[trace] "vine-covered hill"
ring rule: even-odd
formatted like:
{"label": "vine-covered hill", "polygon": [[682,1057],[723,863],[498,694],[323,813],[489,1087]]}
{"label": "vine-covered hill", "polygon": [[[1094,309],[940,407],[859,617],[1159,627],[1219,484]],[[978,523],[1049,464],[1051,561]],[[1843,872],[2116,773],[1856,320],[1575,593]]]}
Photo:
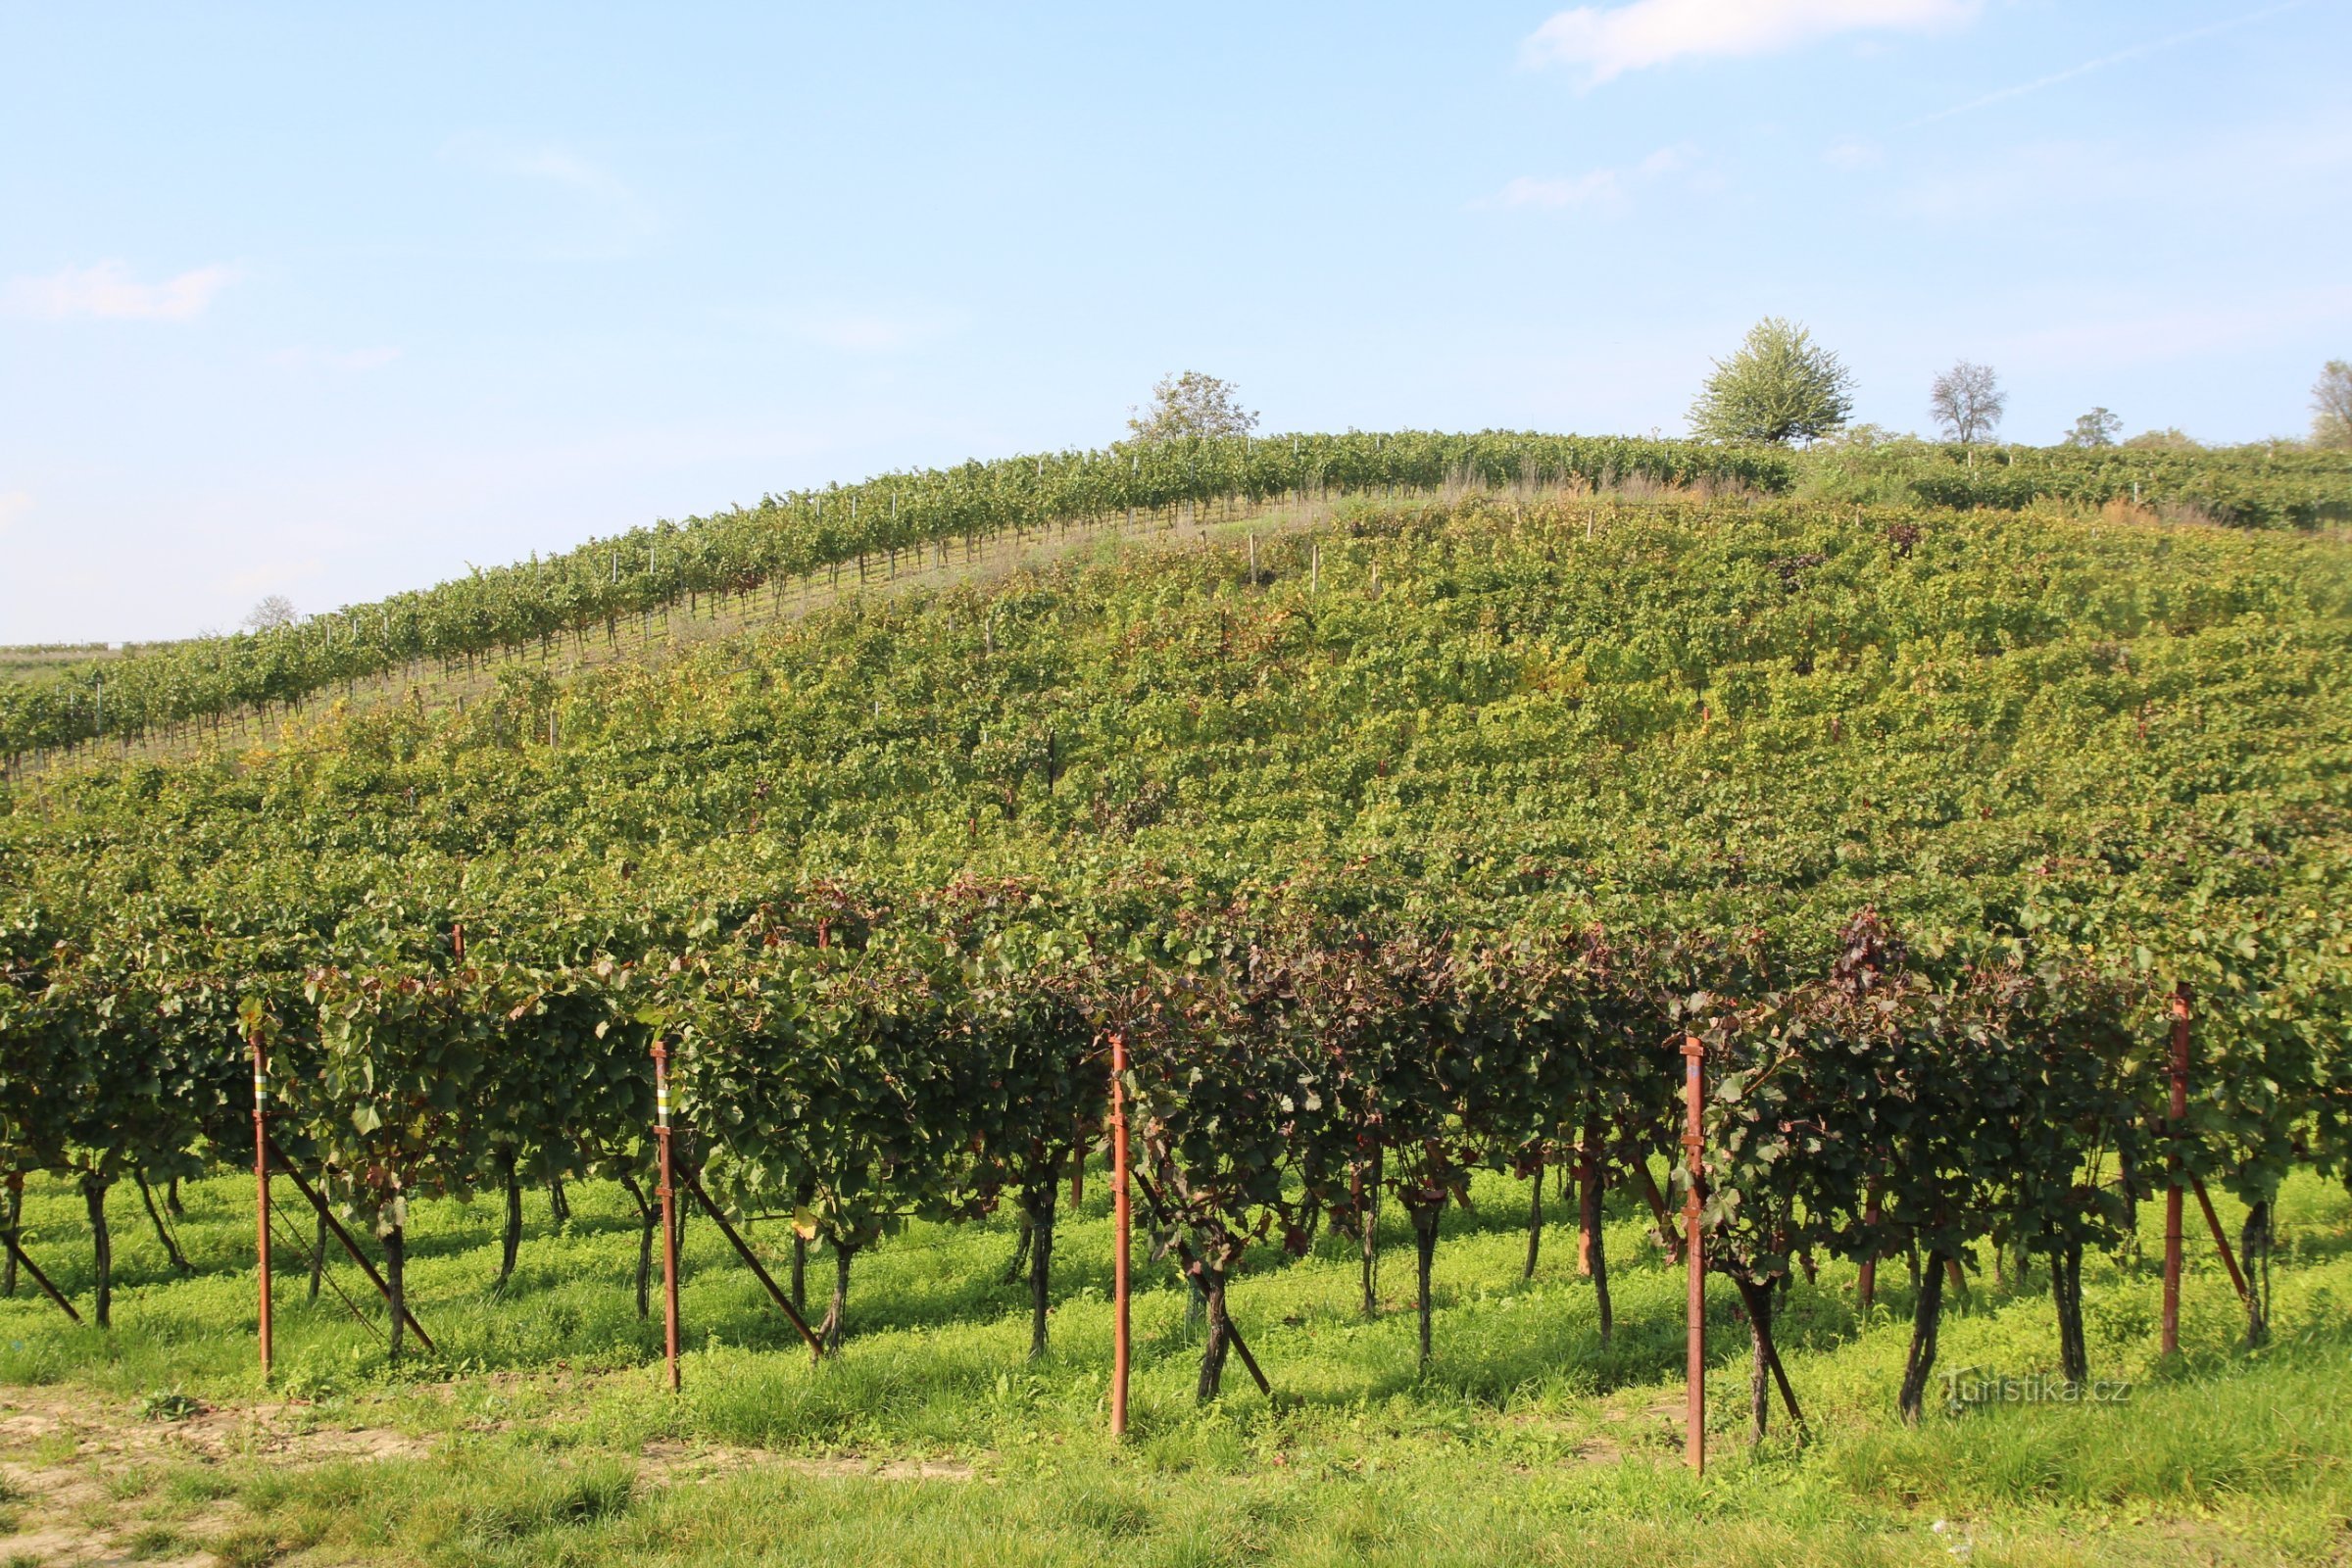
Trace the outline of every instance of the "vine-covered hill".
{"label": "vine-covered hill", "polygon": [[[2298,1163],[2339,1176],[2351,1161],[2352,555],[2326,537],[2021,512],[1856,508],[1743,495],[1724,500],[1364,502],[1324,527],[1168,549],[1118,545],[998,584],[851,600],[768,633],[559,682],[526,666],[459,714],[384,710],[335,716],[267,752],[76,767],[0,794],[0,1162],[76,1176],[97,1221],[114,1180],[193,1174],[253,1139],[246,1039],[273,1061],[274,1137],[382,1237],[395,1294],[410,1205],[505,1186],[512,1220],[521,1176],[646,1175],[653,1046],[676,1047],[673,1102],[712,1187],[830,1241],[839,1273],[823,1343],[837,1343],[852,1257],[913,1217],[960,1221],[1011,1201],[1032,1217],[1035,1344],[1046,1336],[1054,1185],[1102,1112],[1105,1037],[1124,1039],[1151,1203],[1189,1244],[1209,1325],[1200,1389],[1216,1391],[1229,1328],[1223,1281],[1253,1243],[1305,1249],[1321,1216],[1369,1231],[1384,1190],[1411,1214],[1425,1286],[1440,1213],[1478,1168],[1537,1168],[1573,1143],[1591,1185],[1609,1164],[1645,1175],[1676,1118],[1664,1041],[1702,1038],[1713,1081],[1703,1133],[1708,1252],[1739,1284],[1760,1360],[1771,1361],[1770,1285],[1817,1250],[1870,1264],[1915,1245],[1926,1258],[1901,1406],[1919,1414],[1944,1271],[1981,1244],[2034,1250],[2077,1273],[2083,1247],[2124,1237],[2170,1153],[2248,1204],[2247,1250],[2267,1253],[2269,1205]],[[2198,1071],[2185,1123],[2165,1111],[2161,1009],[2195,996]],[[2067,1377],[2082,1378],[2081,1299],[2059,1293]]]}
{"label": "vine-covered hill", "polygon": [[1695,442],[1492,433],[1356,433],[1183,441],[1026,456],[760,498],[760,503],[591,540],[576,549],[249,634],[157,644],[71,666],[45,661],[41,682],[0,681],[0,760],[9,765],[102,738],[198,735],[238,711],[264,711],[425,660],[448,666],[601,633],[658,610],[823,578],[834,586],[852,562],[862,583],[869,562],[897,565],[995,537],[1112,516],[1197,514],[1202,504],[1253,507],[1355,495],[1394,498],[1466,484],[1518,488],[1702,486],[1886,505],[2017,510],[2041,502],[2143,508],[2166,518],[2257,528],[2308,528],[2352,519],[2352,454],[2259,448],[2186,452],[1934,446],[1914,440],[1806,452],[1730,449]]}
{"label": "vine-covered hill", "polygon": [[718,909],[804,876],[940,877],[974,866],[1089,879],[1151,861],[1220,883],[1363,858],[1474,899],[1540,895],[1645,916],[1779,923],[1873,902],[1946,929],[2008,933],[2067,911],[2160,912],[2310,875],[2331,889],[2343,831],[2352,572],[2339,546],[2305,536],[2108,524],[2049,514],[1830,511],[1794,503],[1515,505],[1476,502],[1366,511],[1343,528],[1257,542],[1254,583],[1245,546],[1090,561],[1004,584],[854,604],[773,635],[713,646],[668,668],[600,671],[562,686],[526,671],[457,718],[380,712],[323,725],[267,757],[92,769],[23,785],[6,798],[9,882],[68,903],[117,886],[233,910],[341,902],[384,884],[450,906],[540,895]]}

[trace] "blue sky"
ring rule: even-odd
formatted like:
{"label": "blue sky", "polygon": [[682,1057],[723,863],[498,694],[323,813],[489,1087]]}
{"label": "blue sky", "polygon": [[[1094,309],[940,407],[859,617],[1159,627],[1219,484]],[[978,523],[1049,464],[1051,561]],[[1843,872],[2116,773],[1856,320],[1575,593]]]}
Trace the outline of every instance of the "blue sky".
{"label": "blue sky", "polygon": [[231,626],[266,592],[318,611],[651,519],[880,469],[1110,440],[1158,373],[1189,366],[1235,378],[1271,428],[1507,427],[1674,433],[1710,362],[1766,313],[1803,319],[1855,369],[1861,418],[1921,428],[1930,376],[1961,356],[1993,364],[2013,395],[2005,434],[2048,441],[2091,404],[2216,441],[2300,433],[2321,363],[2352,354],[2352,5],[2345,0],[1634,0],[1602,5],[975,6],[66,6],[0,4],[0,642],[168,636]]}

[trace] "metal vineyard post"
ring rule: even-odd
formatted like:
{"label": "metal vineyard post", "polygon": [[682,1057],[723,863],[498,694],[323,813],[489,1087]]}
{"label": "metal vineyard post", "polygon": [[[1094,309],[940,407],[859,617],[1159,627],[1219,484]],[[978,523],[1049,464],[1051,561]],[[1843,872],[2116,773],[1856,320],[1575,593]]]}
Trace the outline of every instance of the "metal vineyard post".
{"label": "metal vineyard post", "polygon": [[1111,1034],[1111,1082],[1110,1091],[1113,1199],[1115,1219],[1114,1287],[1114,1356],[1111,1395],[1111,1431],[1114,1438],[1123,1436],[1127,1428],[1129,1376],[1131,1359],[1130,1325],[1130,1286],[1131,1215],[1128,1171],[1128,1136],[1122,1082],[1127,1060],[1124,1034]]}
{"label": "metal vineyard post", "polygon": [[1699,1186],[1703,1141],[1702,1106],[1704,1046],[1696,1036],[1687,1036],[1682,1049],[1686,1063],[1686,1127],[1683,1140],[1688,1177],[1685,1200],[1685,1228],[1688,1299],[1687,1316],[1687,1462],[1693,1471],[1703,1475],[1705,1460],[1705,1394],[1704,1240],[1701,1230],[1701,1200]]}
{"label": "metal vineyard post", "polygon": [[672,1152],[666,1070],[668,1055],[666,1044],[657,1040],[652,1047],[656,1067],[657,1106],[657,1136],[659,1145],[661,1216],[663,1235],[663,1273],[666,1379],[669,1390],[675,1394],[680,1389],[676,1229],[674,1220]]}
{"label": "metal vineyard post", "polygon": [[265,1119],[267,1096],[267,1062],[260,1025],[257,1021],[249,1027],[249,1043],[253,1064],[255,1161],[257,1188],[257,1250],[259,1284],[259,1354],[262,1377],[266,1384],[271,1373],[272,1348],[271,1259],[270,1254],[270,1188],[269,1166],[269,1142]]}

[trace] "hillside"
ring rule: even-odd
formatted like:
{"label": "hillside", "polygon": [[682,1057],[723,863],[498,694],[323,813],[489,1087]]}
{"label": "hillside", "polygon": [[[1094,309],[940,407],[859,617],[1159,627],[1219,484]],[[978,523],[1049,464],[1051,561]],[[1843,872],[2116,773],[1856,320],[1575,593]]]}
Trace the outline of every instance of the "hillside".
{"label": "hillside", "polygon": [[575,550],[258,633],[148,646],[74,662],[48,650],[0,651],[0,668],[39,677],[30,683],[0,679],[0,760],[14,770],[102,739],[169,754],[335,695],[420,701],[428,688],[450,703],[490,663],[591,658],[592,642],[617,657],[626,627],[649,649],[673,621],[764,619],[839,593],[849,572],[860,586],[911,572],[946,574],[1049,536],[1200,525],[1204,517],[1304,510],[1351,496],[1440,495],[1482,486],[1520,493],[1727,486],[1826,502],[1954,509],[2127,506],[2162,520],[2246,527],[2320,527],[2352,518],[2352,459],[2340,453],[2251,448],[2210,452],[1941,447],[1912,441],[1803,452],[1727,450],[1702,444],[1490,432],[1468,437],[1404,432],[1188,442],[1023,457],[762,498],[759,505],[590,541]]}
{"label": "hillside", "polygon": [[[176,757],[89,756],[0,789],[0,1160],[26,1172],[27,1235],[65,1293],[116,1328],[73,1327],[35,1297],[0,1303],[0,1380],[250,1407],[252,1180],[252,1035],[269,1051],[272,1138],[328,1192],[438,1340],[406,1352],[369,1297],[283,1306],[279,1379],[350,1422],[381,1422],[382,1520],[337,1523],[348,1468],[173,1471],[247,1510],[223,1554],[401,1549],[426,1560],[624,1560],[639,1531],[740,1544],[680,1500],[697,1465],[890,1465],[1020,1480],[1003,1495],[1098,1496],[1102,1468],[1140,1489],[1109,1520],[991,1508],[984,1528],[1062,1561],[1133,1536],[1168,1561],[1295,1554],[1338,1508],[1361,1556],[1442,1557],[1450,1527],[1365,1512],[1475,1476],[1470,1555],[1642,1533],[1661,1496],[1728,1522],[1719,1555],[1910,1561],[1956,1515],[1991,1560],[2197,1560],[2244,1542],[2325,1561],[2341,1514],[2342,1176],[2352,1152],[2352,549],[2321,532],[2171,522],[2127,507],[1924,508],[1661,481],[1597,493],[1551,484],[1236,505],[1233,521],[1089,528],[955,580],[908,572],[698,638],[617,642],[609,662],[507,662],[445,705],[319,706],[258,745],[187,744]],[[1115,1031],[1161,1242],[1207,1249],[1197,1327],[1165,1263],[1141,1250],[1139,1444],[1101,1446],[1109,1230],[1098,1158],[1055,1231],[1056,1193],[1100,1127]],[[625,1287],[651,1264],[655,1041],[687,1164],[814,1316],[832,1283],[820,1367],[695,1213],[684,1396],[656,1390],[660,1336]],[[1681,1302],[1641,1184],[1675,1191],[1680,1039],[1703,1036],[1711,1077],[1703,1141],[1720,1469],[1703,1487],[1673,1470]],[[2240,1298],[2197,1236],[2180,1356],[2154,1349],[2164,1154],[2182,1150],[2258,1282]],[[1921,1410],[1907,1368],[1940,1324],[1953,1366],[2144,1385],[2144,1405]],[[822,1530],[954,1556],[882,1479],[848,1480]],[[1739,1447],[1742,1365],[1761,1402],[1776,1332],[1814,1442]],[[2166,1121],[2163,1012],[2176,982],[2196,998],[2188,1138]],[[112,1188],[177,1182],[187,1212],[92,1250]],[[1256,1402],[1216,1376],[1239,1328],[1279,1395]]]}

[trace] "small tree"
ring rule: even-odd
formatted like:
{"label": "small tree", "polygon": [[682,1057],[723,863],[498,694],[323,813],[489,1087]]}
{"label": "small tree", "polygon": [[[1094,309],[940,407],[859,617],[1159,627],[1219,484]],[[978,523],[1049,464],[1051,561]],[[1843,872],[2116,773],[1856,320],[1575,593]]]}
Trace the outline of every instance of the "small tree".
{"label": "small tree", "polygon": [[1932,381],[1930,416],[1957,441],[1966,444],[1989,438],[2001,419],[2006,400],[1991,368],[1963,360]]}
{"label": "small tree", "polygon": [[2145,431],[2127,440],[2122,444],[2127,448],[2140,450],[2180,451],[2202,450],[2202,444],[2176,426],[2163,429]]}
{"label": "small tree", "polygon": [[1768,318],[1751,328],[1739,352],[1721,361],[1689,414],[1692,433],[1699,439],[1724,442],[1809,443],[1844,426],[1852,413],[1851,376],[1834,353],[1813,343],[1807,330],[1783,318]]}
{"label": "small tree", "polygon": [[1190,370],[1164,377],[1155,384],[1148,407],[1130,410],[1129,427],[1135,441],[1156,443],[1187,438],[1246,435],[1257,426],[1259,415],[1242,408],[1235,384],[1202,372]]}
{"label": "small tree", "polygon": [[2352,362],[2336,360],[2328,363],[2313,389],[2314,417],[2312,435],[2313,444],[2325,448],[2352,448]]}
{"label": "small tree", "polygon": [[299,613],[290,600],[282,594],[271,594],[259,601],[240,623],[245,629],[258,633],[291,626],[300,619]]}
{"label": "small tree", "polygon": [[2062,440],[2062,445],[2085,449],[2114,448],[2121,434],[2122,420],[2105,407],[2094,407],[2090,412],[2079,416],[2072,428]]}

